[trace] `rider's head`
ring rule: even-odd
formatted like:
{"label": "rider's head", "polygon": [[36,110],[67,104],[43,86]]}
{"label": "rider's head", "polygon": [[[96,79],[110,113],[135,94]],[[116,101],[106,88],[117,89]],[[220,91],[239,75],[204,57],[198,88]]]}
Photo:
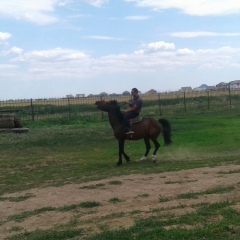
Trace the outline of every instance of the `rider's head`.
{"label": "rider's head", "polygon": [[138,89],[136,88],[132,88],[131,93],[138,93]]}
{"label": "rider's head", "polygon": [[137,97],[138,95],[138,89],[136,88],[132,88],[131,93],[133,97]]}

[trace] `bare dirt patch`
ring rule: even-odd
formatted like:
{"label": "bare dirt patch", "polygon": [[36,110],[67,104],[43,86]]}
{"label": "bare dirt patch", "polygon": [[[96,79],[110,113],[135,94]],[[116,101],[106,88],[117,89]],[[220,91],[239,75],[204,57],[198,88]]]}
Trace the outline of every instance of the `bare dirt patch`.
{"label": "bare dirt patch", "polygon": [[[216,202],[231,201],[237,202],[234,207],[238,211],[240,211],[239,203],[240,197],[240,179],[240,165],[229,165],[211,168],[207,167],[182,171],[143,175],[138,174],[111,178],[82,184],[70,184],[59,187],[50,187],[39,189],[32,189],[25,191],[4,195],[0,201],[0,239],[4,239],[18,233],[27,231],[29,232],[39,229],[44,230],[75,223],[77,227],[84,228],[86,232],[90,234],[98,232],[102,230],[119,228],[132,226],[137,219],[158,215],[160,211],[161,216],[172,214],[176,216],[195,211],[193,205],[204,202],[212,203]],[[85,202],[96,202],[101,205],[91,208],[83,208],[79,204]],[[199,193],[196,198],[182,198],[181,195]],[[19,202],[10,201],[15,198],[20,199],[23,195],[30,197]],[[231,187],[229,191],[218,193],[217,189],[229,188]],[[13,218],[20,215],[25,216],[21,219]],[[215,192],[208,194],[213,189],[217,190]],[[73,209],[71,206],[80,206]]]}

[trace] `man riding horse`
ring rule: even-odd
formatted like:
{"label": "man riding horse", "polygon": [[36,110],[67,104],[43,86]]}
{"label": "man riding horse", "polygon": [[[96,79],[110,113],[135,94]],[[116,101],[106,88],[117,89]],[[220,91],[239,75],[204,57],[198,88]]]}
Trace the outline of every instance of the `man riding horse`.
{"label": "man riding horse", "polygon": [[130,119],[134,118],[138,116],[141,110],[143,103],[142,99],[139,97],[138,90],[137,88],[133,88],[131,91],[133,98],[131,102],[126,102],[129,106],[130,108],[126,110],[123,111],[124,115],[123,117],[124,119],[124,123],[126,130],[125,134],[130,134],[135,133],[131,130],[130,123]]}

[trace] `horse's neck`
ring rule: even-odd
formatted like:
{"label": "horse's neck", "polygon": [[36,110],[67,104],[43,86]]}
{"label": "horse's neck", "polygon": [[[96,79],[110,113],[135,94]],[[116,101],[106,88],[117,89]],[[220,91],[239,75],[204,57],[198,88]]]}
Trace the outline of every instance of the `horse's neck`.
{"label": "horse's neck", "polygon": [[113,130],[115,130],[119,129],[119,127],[123,125],[123,120],[121,119],[120,118],[117,112],[109,112],[108,115],[110,124]]}

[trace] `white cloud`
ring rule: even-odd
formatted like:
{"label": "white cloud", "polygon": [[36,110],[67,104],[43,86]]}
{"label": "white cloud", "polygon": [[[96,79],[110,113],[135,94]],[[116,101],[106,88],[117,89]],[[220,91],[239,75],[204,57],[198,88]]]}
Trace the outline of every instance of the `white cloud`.
{"label": "white cloud", "polygon": [[45,50],[41,51],[37,51],[27,52],[16,58],[11,61],[20,62],[42,62],[40,61],[46,62],[44,61],[55,62],[68,61],[87,58],[87,55],[84,53],[80,51],[68,49],[54,48],[56,49]]}
{"label": "white cloud", "polygon": [[23,53],[23,49],[16,47],[12,47],[10,50],[6,51],[3,52],[3,56],[8,56],[6,55],[14,54],[19,55]]}
{"label": "white cloud", "polygon": [[127,2],[134,2],[140,7],[146,7],[151,8],[158,11],[161,10],[167,9],[171,9],[173,8],[182,10],[185,14],[192,15],[200,16],[213,15],[218,15],[239,14],[240,12],[240,1],[232,0],[183,0],[185,1],[177,0],[124,0]]}
{"label": "white cloud", "polygon": [[208,32],[174,32],[176,33],[171,33],[170,36],[180,38],[188,38],[205,37],[233,37],[240,36],[240,33],[224,33]]}
{"label": "white cloud", "polygon": [[[126,73],[130,74],[134,73],[153,73],[161,70],[162,71],[170,72],[175,71],[183,71],[191,66],[197,69],[220,69],[233,68],[238,69],[240,60],[240,48],[233,48],[228,46],[215,49],[199,49],[195,51],[188,48],[176,49],[174,44],[161,42],[149,43],[143,48],[141,53],[110,55],[104,56],[99,58],[91,56],[83,52],[72,49],[63,49],[59,48],[42,51],[22,52],[19,57],[12,58],[11,62],[18,66],[15,77],[23,75],[26,79],[42,80],[51,78],[53,80],[66,79],[84,79],[93,78],[99,76],[109,76],[109,74]],[[14,74],[13,70],[10,74]]]}
{"label": "white cloud", "polygon": [[55,8],[61,1],[59,0],[40,0],[42,1],[36,0],[32,1],[26,0],[0,0],[0,14],[4,16],[10,17],[15,19],[28,21],[41,25],[52,23],[58,21],[57,17],[50,15],[54,12]]}
{"label": "white cloud", "polygon": [[4,32],[0,32],[0,45],[2,43],[6,43],[8,39],[10,39],[12,35],[10,33]]}
{"label": "white cloud", "polygon": [[[0,64],[0,70],[8,70],[6,71],[17,69],[15,68],[19,68],[17,66],[8,64]],[[1,75],[6,75],[9,73],[7,71],[6,74],[4,74],[2,71]]]}
{"label": "white cloud", "polygon": [[[31,1],[27,0],[0,0],[0,15],[16,19],[18,20],[22,20],[34,23],[40,25],[44,25],[54,23],[59,21],[58,17],[54,15],[54,13],[57,7],[67,7],[65,6],[73,3],[78,1],[74,0],[35,0]],[[109,2],[108,0],[79,0],[95,7],[100,7],[105,4]]]}
{"label": "white cloud", "polygon": [[159,41],[159,42],[150,43],[146,45],[143,46],[143,49],[141,49],[137,51],[135,51],[135,54],[140,54],[153,53],[165,50],[174,50],[175,48],[175,47],[174,43],[167,43],[163,41]]}
{"label": "white cloud", "polygon": [[95,7],[101,7],[103,5],[108,3],[110,1],[108,0],[83,0],[81,1],[91,5]]}
{"label": "white cloud", "polygon": [[177,52],[178,55],[191,55],[195,53],[194,51],[187,48],[182,48],[184,49],[178,49]]}

